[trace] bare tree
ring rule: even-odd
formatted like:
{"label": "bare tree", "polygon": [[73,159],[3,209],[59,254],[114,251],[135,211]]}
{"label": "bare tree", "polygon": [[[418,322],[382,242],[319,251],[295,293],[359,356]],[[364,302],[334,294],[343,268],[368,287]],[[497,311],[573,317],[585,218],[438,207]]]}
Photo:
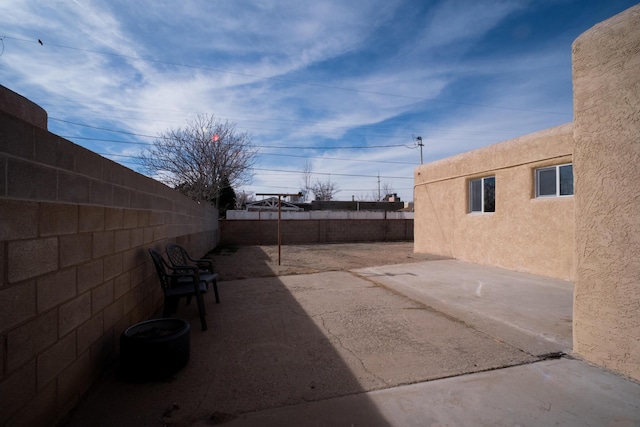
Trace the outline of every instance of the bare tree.
{"label": "bare tree", "polygon": [[198,115],[193,121],[189,121],[184,128],[170,129],[160,134],[153,144],[141,157],[142,166],[160,180],[198,201],[214,202],[218,207],[218,200],[224,180],[234,187],[250,182],[252,166],[257,152],[248,133],[237,133],[234,124],[227,121],[223,122],[210,115]]}
{"label": "bare tree", "polygon": [[371,192],[371,200],[376,201],[382,201],[386,199],[386,196],[395,193],[392,184],[388,183],[389,182],[385,182],[380,185],[379,183],[378,189]]}
{"label": "bare tree", "polygon": [[316,200],[321,201],[329,201],[333,199],[333,197],[339,190],[336,184],[329,181],[323,182],[317,181],[311,188]]}
{"label": "bare tree", "polygon": [[255,198],[253,193],[247,192],[243,190],[236,193],[235,208],[235,209],[240,210],[244,209],[246,206],[246,204],[255,201]]}
{"label": "bare tree", "polygon": [[391,183],[387,182],[383,182],[385,183],[382,183],[382,194],[383,200],[389,195],[390,195],[396,192],[395,191]]}

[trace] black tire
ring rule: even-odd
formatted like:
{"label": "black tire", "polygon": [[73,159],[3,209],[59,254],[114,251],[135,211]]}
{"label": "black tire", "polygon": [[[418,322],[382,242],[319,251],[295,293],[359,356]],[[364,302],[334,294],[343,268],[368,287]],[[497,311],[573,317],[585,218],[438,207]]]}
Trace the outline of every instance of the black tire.
{"label": "black tire", "polygon": [[164,378],[177,372],[188,362],[190,355],[190,324],[183,319],[160,318],[138,323],[125,330],[120,337],[120,365],[123,375],[128,379],[136,381],[146,381]]}

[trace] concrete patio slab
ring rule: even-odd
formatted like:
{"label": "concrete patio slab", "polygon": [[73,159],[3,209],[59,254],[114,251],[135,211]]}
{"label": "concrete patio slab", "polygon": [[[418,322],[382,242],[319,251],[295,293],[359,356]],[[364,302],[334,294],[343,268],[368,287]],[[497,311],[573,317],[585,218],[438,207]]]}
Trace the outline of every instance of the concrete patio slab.
{"label": "concrete patio slab", "polygon": [[188,365],[169,379],[140,384],[128,382],[117,375],[117,364],[96,386],[68,419],[67,426],[124,426],[285,425],[346,426],[478,425],[576,425],[593,420],[628,422],[638,410],[639,385],[576,360],[548,358],[547,353],[570,350],[570,328],[559,321],[571,315],[571,286],[567,283],[454,261],[430,261],[421,263],[299,275],[220,282],[221,304],[206,296],[209,330],[201,332],[195,306],[180,306],[177,316],[191,321],[191,359]]}
{"label": "concrete patio slab", "polygon": [[555,353],[570,353],[572,346],[572,326],[573,286],[571,282],[454,260],[438,260],[429,262],[366,268],[353,271],[360,276],[371,280],[436,310],[451,316],[498,339],[506,342],[530,354],[538,356]]}
{"label": "concrete patio slab", "polygon": [[263,426],[363,426],[374,427],[397,426],[409,427],[438,426],[607,426],[629,427],[640,425],[640,385],[577,360],[559,359],[503,369],[375,391],[362,395],[354,395],[243,415],[228,423],[228,427]]}
{"label": "concrete patio slab", "polygon": [[74,414],[72,425],[154,425],[159,422],[184,425],[250,412],[355,394],[423,381],[532,362],[535,357],[432,310],[410,299],[348,272],[341,271],[316,274],[239,280],[219,283],[222,304],[214,304],[212,298],[207,298],[209,331],[200,331],[196,307],[180,307],[179,315],[192,323],[192,350],[190,363],[169,381],[132,385],[113,376]]}

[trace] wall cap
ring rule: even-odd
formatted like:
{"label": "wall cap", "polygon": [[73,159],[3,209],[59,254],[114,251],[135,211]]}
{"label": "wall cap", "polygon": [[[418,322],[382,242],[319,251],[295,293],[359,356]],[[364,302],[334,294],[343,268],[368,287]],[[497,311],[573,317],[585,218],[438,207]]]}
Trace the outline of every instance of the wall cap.
{"label": "wall cap", "polygon": [[40,106],[21,95],[1,85],[0,86],[0,110],[47,131],[48,117],[47,112]]}

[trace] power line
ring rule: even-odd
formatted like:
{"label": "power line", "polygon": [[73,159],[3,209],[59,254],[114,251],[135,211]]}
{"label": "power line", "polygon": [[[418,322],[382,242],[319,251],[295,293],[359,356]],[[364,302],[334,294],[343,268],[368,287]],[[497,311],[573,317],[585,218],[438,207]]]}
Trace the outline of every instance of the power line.
{"label": "power line", "polygon": [[[326,172],[311,172],[312,175],[331,175],[348,177],[369,178],[378,178],[378,175],[347,174],[340,173]],[[302,171],[284,170],[275,169],[253,168],[252,170],[259,171],[272,172],[285,173],[302,174],[306,172]],[[136,159],[142,159],[138,156],[127,155],[108,153],[99,153],[99,152],[95,154],[107,157],[118,157]],[[380,178],[395,179],[409,179],[413,180],[413,177],[405,177],[383,176],[379,176]],[[346,159],[333,159],[336,160],[340,160],[351,161]],[[138,164],[133,162],[126,162],[132,164]],[[408,165],[414,165],[413,163]]]}
{"label": "power line", "polygon": [[[295,149],[352,149],[375,148],[395,148],[399,147],[414,148],[416,147],[409,147],[405,144],[389,144],[385,145],[377,145],[355,146],[333,146],[329,147],[289,146],[255,146],[259,148],[272,148]],[[67,120],[51,117],[50,119],[71,124],[98,130],[102,130],[110,132],[118,133],[135,136],[158,139],[158,136],[147,135],[124,131],[89,125],[79,123]],[[127,143],[129,142],[103,139],[85,137],[61,136],[65,138],[72,138],[88,140],[104,141],[109,142]],[[144,144],[146,143],[136,143],[130,142],[133,144]],[[148,145],[153,145],[151,144],[145,144]]]}
{"label": "power line", "polygon": [[134,133],[125,131],[117,130],[101,127],[88,125],[67,120],[57,118],[53,117],[49,117],[49,119],[57,121],[71,124],[89,128],[98,130],[102,130],[110,132],[118,133],[136,136],[153,138],[157,138],[157,136],[147,135]]}
{"label": "power line", "polygon": [[[401,147],[414,149],[416,147],[410,147],[405,144],[391,144],[389,145],[371,145],[349,146],[329,146],[325,147],[309,146],[278,146],[258,145],[254,145],[255,148],[280,149],[298,149],[321,150],[355,149],[386,148],[396,148]],[[126,144],[143,145],[151,146],[153,143],[126,141],[97,138],[63,135],[59,135],[62,137],[68,139],[88,140],[92,141],[109,142]],[[279,155],[277,154],[268,154],[266,153],[262,155]],[[298,156],[302,158],[306,156]],[[135,133],[130,135],[136,135]]]}
{"label": "power line", "polygon": [[370,160],[348,159],[328,157],[302,156],[304,155],[279,154],[264,153],[260,153],[261,156],[268,156],[291,157],[306,158],[310,159],[329,160],[341,161],[358,162],[378,163],[391,164],[410,165],[417,166],[415,162],[402,162],[382,160]]}
{"label": "power line", "polygon": [[[316,175],[339,176],[347,177],[370,178],[378,178],[378,175],[347,174],[341,173],[312,172],[312,174]],[[261,171],[274,172],[288,173],[303,174],[303,171],[282,170],[276,169],[268,169],[254,168],[253,170]],[[406,177],[382,176],[381,174],[380,178],[393,179],[402,179],[413,180],[413,177]]]}
{"label": "power line", "polygon": [[[92,129],[102,130],[110,132],[125,134],[134,136],[158,139],[158,136],[147,135],[101,127],[83,124],[76,122],[50,117],[50,119]],[[476,134],[499,135],[508,135],[508,133],[465,131],[429,129],[429,132],[456,133],[469,134],[478,135]],[[366,138],[397,138],[397,133],[384,134],[377,132],[374,134],[350,133],[350,136],[360,136]],[[75,136],[66,136],[60,135],[66,138],[71,138],[111,142],[119,142],[126,143],[126,141],[121,141]],[[343,133],[305,131],[295,130],[299,133],[325,135],[343,135]],[[397,145],[380,146],[380,148],[404,147],[412,149],[417,148],[417,146],[409,146],[406,144],[395,144]],[[266,128],[257,128],[247,127],[247,129],[257,129],[271,131],[279,131],[279,129]],[[263,146],[260,148],[295,148],[286,146]],[[303,148],[328,149],[334,149],[335,147],[305,147]],[[437,138],[440,140],[451,140],[456,141],[459,139],[447,138]],[[368,148],[372,146],[358,147],[353,148]]]}
{"label": "power line", "polygon": [[[259,156],[291,157],[292,157],[321,160],[344,161],[353,162],[372,163],[395,164],[413,166],[417,166],[415,162],[404,162],[381,160],[348,159],[331,157],[306,156],[300,155],[282,154],[260,153]],[[109,156],[129,158],[140,159],[142,158],[140,156],[106,153],[95,153],[100,155]]]}
{"label": "power line", "polygon": [[[371,178],[377,178],[377,175],[348,174],[341,173],[325,172],[311,172],[311,174],[316,175],[322,175],[341,176],[348,177]],[[273,169],[255,168],[251,169],[257,171],[273,172],[284,173],[303,174],[303,171]],[[127,158],[138,159],[141,157],[135,156],[125,155],[106,153],[95,153],[103,156],[122,157]],[[384,176],[380,176],[380,178],[395,179],[409,179],[413,180],[413,177],[404,177]]]}

